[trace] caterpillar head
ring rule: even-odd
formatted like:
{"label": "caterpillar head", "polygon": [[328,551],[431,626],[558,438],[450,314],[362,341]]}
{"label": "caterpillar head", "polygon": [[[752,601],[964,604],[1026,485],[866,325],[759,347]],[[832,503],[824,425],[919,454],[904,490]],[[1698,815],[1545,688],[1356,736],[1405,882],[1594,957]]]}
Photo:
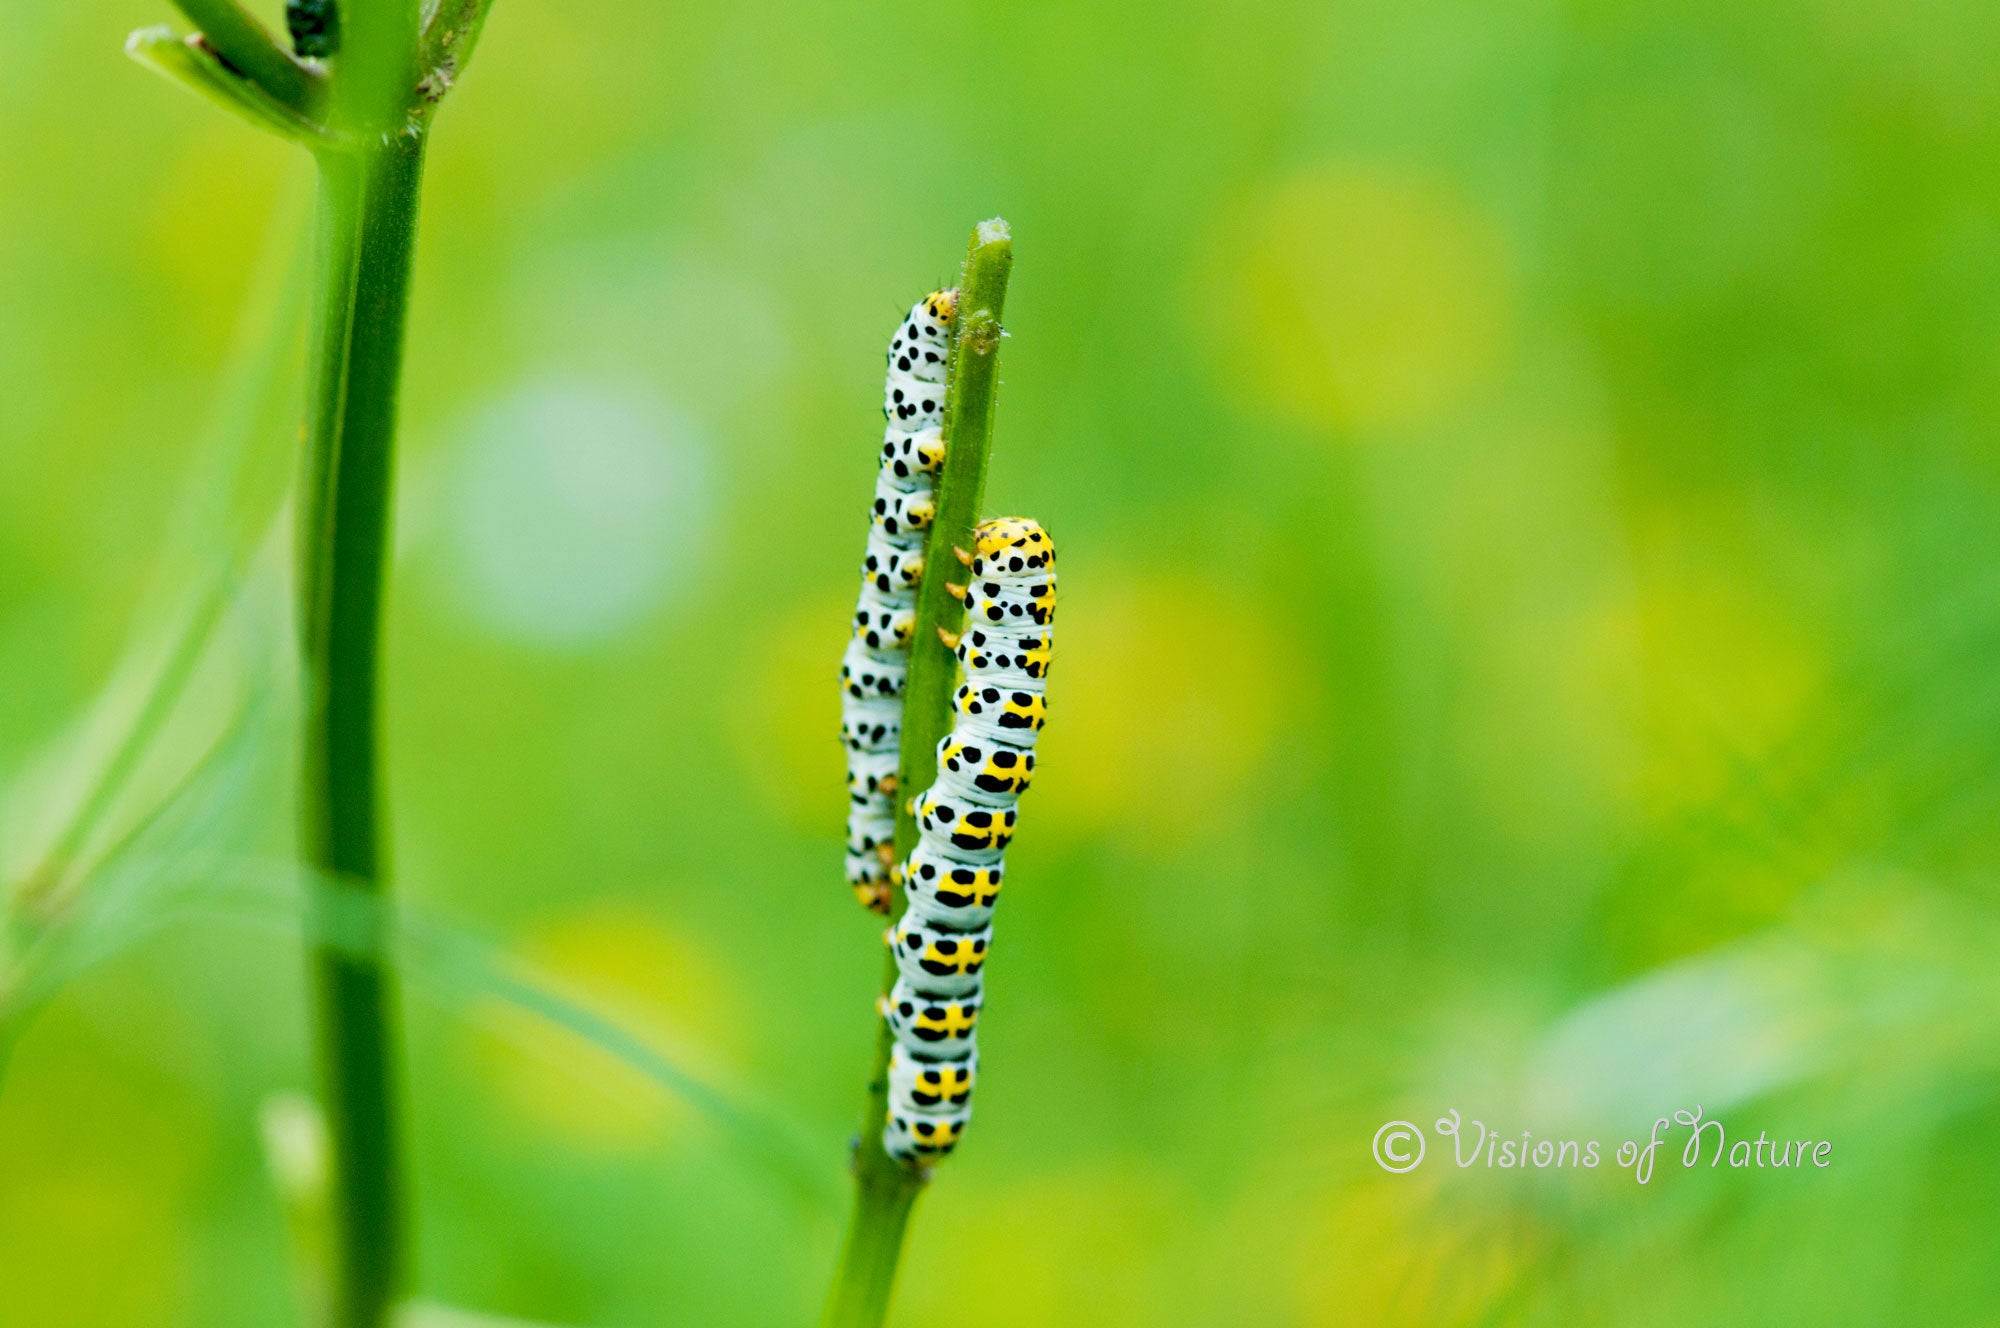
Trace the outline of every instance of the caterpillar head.
{"label": "caterpillar head", "polygon": [[942,1115],[908,1113],[891,1109],[884,1127],[883,1148],[893,1158],[908,1163],[931,1161],[946,1155],[956,1146],[970,1117],[969,1108]]}
{"label": "caterpillar head", "polygon": [[977,1074],[977,1054],[961,1060],[919,1060],[899,1045],[891,1049],[889,1072],[889,1098],[891,1109],[914,1115],[948,1113],[966,1106],[970,1099]]}
{"label": "caterpillar head", "polygon": [[900,481],[911,482],[924,475],[932,475],[941,469],[946,453],[941,431],[935,426],[915,432],[905,432],[892,426],[885,431],[881,466]]}
{"label": "caterpillar head", "polygon": [[[840,673],[843,695],[855,699],[897,699],[904,693],[908,667],[900,661],[888,661],[871,654],[869,643],[859,636],[851,640],[843,656]],[[857,616],[857,628],[863,624]]]}
{"label": "caterpillar head", "polygon": [[894,878],[905,886],[911,913],[924,920],[962,929],[982,927],[990,918],[1002,886],[1003,866],[1000,862],[982,865],[964,863],[920,842],[906,862],[894,870]]}
{"label": "caterpillar head", "polygon": [[1034,753],[1029,750],[954,733],[940,741],[937,756],[939,779],[969,792],[971,796],[991,799],[1017,796],[1029,787],[1034,767]]}
{"label": "caterpillar head", "polygon": [[881,998],[877,1005],[898,1044],[927,1057],[950,1058],[970,1053],[983,998],[977,991],[954,997],[920,994],[908,982],[899,978],[887,995]]}
{"label": "caterpillar head", "polygon": [[947,931],[905,912],[885,937],[903,977],[916,989],[950,996],[976,990],[991,941],[991,927],[965,932]]}
{"label": "caterpillar head", "polygon": [[960,598],[966,607],[969,622],[994,626],[1012,632],[1046,627],[1052,621],[1055,604],[1055,576],[1049,575],[1028,580],[993,580],[974,578],[965,588]]}
{"label": "caterpillar head", "polygon": [[884,416],[903,430],[913,432],[933,426],[941,421],[945,390],[941,381],[927,381],[913,373],[900,370],[893,365],[885,377],[884,396]]}
{"label": "caterpillar head", "polygon": [[936,323],[938,335],[942,335],[955,319],[960,293],[958,288],[947,288],[932,292],[920,304]]}
{"label": "caterpillar head", "polygon": [[1023,517],[1001,517],[981,522],[974,532],[973,573],[975,577],[1022,577],[1054,572],[1054,544],[1039,522]]}
{"label": "caterpillar head", "polygon": [[1003,852],[1011,841],[1017,817],[1012,807],[996,808],[958,801],[934,787],[917,799],[916,814],[920,832],[934,846],[963,855],[993,856]]}
{"label": "caterpillar head", "polygon": [[912,375],[927,381],[942,382],[945,377],[948,327],[955,317],[957,298],[956,290],[934,292],[913,306],[893,335],[889,346],[888,360],[891,370]]}
{"label": "caterpillar head", "polygon": [[973,727],[1005,737],[1010,742],[1030,743],[1046,721],[1046,700],[1040,693],[1022,688],[1011,688],[991,681],[976,683],[962,683],[954,692],[954,708],[957,715],[970,722]]}
{"label": "caterpillar head", "polygon": [[969,625],[961,635],[955,654],[969,678],[1006,674],[1019,674],[1036,681],[1046,678],[1051,654],[1051,632],[1047,629],[1036,629],[1015,633]]}
{"label": "caterpillar head", "polygon": [[928,486],[910,492],[898,488],[887,473],[881,473],[878,478],[871,515],[874,527],[892,541],[914,545],[919,543],[922,532],[930,527],[935,515],[934,495]]}

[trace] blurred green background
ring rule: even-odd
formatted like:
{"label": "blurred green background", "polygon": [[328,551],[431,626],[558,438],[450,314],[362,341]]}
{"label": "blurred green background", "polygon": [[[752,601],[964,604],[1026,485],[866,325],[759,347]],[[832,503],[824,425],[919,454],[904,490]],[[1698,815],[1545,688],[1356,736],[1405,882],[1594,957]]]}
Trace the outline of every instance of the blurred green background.
{"label": "blurred green background", "polygon": [[[2000,95],[1991,4],[1344,0],[1325,5],[714,6],[501,0],[476,64],[437,125],[412,320],[386,700],[398,888],[424,926],[512,955],[771,1120],[812,1180],[483,978],[416,963],[406,977],[421,1288],[431,1299],[571,1325],[800,1324],[815,1314],[846,1212],[842,1151],[858,1112],[880,953],[839,877],[842,788],[833,677],[864,532],[883,347],[901,308],[953,272],[972,222],[1004,213],[1018,240],[989,510],[1035,514],[1059,540],[1064,589],[1044,761],[1009,865],[974,1126],[917,1213],[895,1324],[2000,1324],[2000,760]],[[310,1086],[296,923],[221,897],[170,908],[158,863],[278,859],[289,822],[283,531],[269,536],[296,441],[290,341],[241,466],[215,465],[203,421],[247,410],[232,345],[259,346],[308,193],[296,156],[123,60],[125,31],[171,17],[164,0],[4,0],[0,42],[0,742],[9,884],[31,869],[47,773],[146,624],[232,546],[261,551],[159,766],[226,733],[228,775],[152,831],[165,847],[75,900],[95,961],[59,969],[0,1094],[0,1324],[51,1327],[292,1323],[284,1222],[258,1139],[270,1095]],[[1647,1186],[1611,1161],[1616,1144],[1697,1103],[1731,1132],[1832,1141],[1826,1170],[1682,1169],[1677,1132]],[[1459,1170],[1430,1122],[1452,1108],[1508,1135],[1602,1140],[1596,1171]],[[1431,1134],[1425,1166],[1392,1176],[1370,1160],[1376,1126],[1400,1117]]]}

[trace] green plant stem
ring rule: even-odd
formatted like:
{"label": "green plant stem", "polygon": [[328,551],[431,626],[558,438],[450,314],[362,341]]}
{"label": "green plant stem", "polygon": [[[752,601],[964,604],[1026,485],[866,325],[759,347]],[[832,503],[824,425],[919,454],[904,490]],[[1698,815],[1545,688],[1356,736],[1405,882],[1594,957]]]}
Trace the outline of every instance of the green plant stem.
{"label": "green plant stem", "polygon": [[134,58],[212,98],[253,123],[313,148],[319,167],[315,244],[318,278],[310,348],[311,389],[296,524],[304,707],[300,801],[300,851],[308,873],[335,886],[315,893],[310,961],[330,1152],[333,1283],[325,1321],[334,1328],[385,1328],[401,1295],[407,1259],[398,1132],[394,995],[380,935],[342,941],[332,916],[358,893],[372,905],[377,930],[389,927],[381,844],[377,680],[398,392],[427,124],[470,52],[492,0],[445,0],[446,28],[422,35],[418,0],[340,0],[341,49],[327,70],[296,61],[234,0],[174,0],[204,31],[183,41],[164,28],[136,32],[127,45]]}
{"label": "green plant stem", "polygon": [[[951,726],[951,698],[956,682],[956,658],[939,640],[938,629],[955,632],[963,625],[963,607],[945,587],[964,571],[952,550],[970,547],[982,499],[991,444],[1004,302],[1012,263],[1011,236],[1003,219],[992,219],[975,228],[962,273],[948,367],[944,426],[947,458],[937,486],[937,512],[926,547],[902,721],[898,787],[909,795],[927,788],[936,776],[935,747]],[[879,1328],[885,1318],[909,1216],[928,1175],[888,1157],[880,1141],[887,1113],[887,1070],[893,1040],[885,1025],[878,1032],[862,1128],[855,1154],[856,1204],[822,1322],[823,1328]],[[915,845],[917,831],[906,800],[898,809],[897,848],[902,857]],[[893,984],[898,973],[892,957],[887,961],[884,990]]]}
{"label": "green plant stem", "polygon": [[[321,156],[318,238],[322,283],[312,342],[312,391],[300,519],[300,596],[306,699],[301,802],[303,855],[310,866],[353,889],[379,894],[384,888],[380,845],[377,674],[397,398],[424,147],[422,136],[391,132],[358,151]],[[405,1239],[396,1117],[396,1063],[391,984],[375,947],[351,948],[315,941],[312,958],[332,1163],[335,1269],[331,1323],[337,1328],[377,1328],[386,1322],[403,1285]]]}

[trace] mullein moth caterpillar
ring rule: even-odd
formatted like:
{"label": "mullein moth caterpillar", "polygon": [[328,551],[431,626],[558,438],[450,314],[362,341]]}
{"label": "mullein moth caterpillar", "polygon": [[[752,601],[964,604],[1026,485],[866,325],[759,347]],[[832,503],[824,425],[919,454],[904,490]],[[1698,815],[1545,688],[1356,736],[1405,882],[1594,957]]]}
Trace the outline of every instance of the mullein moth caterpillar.
{"label": "mullein moth caterpillar", "polygon": [[[954,1012],[983,995],[983,970],[992,942],[992,920],[1004,874],[1004,853],[1015,832],[1018,799],[1033,777],[1035,741],[1046,718],[1044,683],[1048,667],[1055,586],[1053,545],[1040,526],[1020,517],[983,522],[975,533],[974,551],[960,555],[974,579],[958,593],[971,607],[999,605],[1005,624],[974,625],[946,642],[965,666],[966,680],[955,690],[953,729],[938,744],[936,778],[910,801],[919,841],[894,875],[906,893],[908,908],[886,934],[900,978],[881,1006],[895,1042],[882,1146],[890,1156],[914,1165],[937,1160],[955,1148],[969,1119],[975,1019],[950,1028]],[[958,1082],[950,1067],[964,1068],[965,1096],[928,1091]]]}
{"label": "mullein moth caterpillar", "polygon": [[924,562],[923,542],[935,515],[934,480],[946,454],[940,429],[949,327],[955,312],[956,292],[940,290],[914,305],[891,336],[884,385],[885,427],[851,638],[841,663],[842,741],[848,753],[849,808],[845,875],[858,901],[885,915],[892,899],[895,763],[901,735],[901,712],[915,612],[915,597]]}

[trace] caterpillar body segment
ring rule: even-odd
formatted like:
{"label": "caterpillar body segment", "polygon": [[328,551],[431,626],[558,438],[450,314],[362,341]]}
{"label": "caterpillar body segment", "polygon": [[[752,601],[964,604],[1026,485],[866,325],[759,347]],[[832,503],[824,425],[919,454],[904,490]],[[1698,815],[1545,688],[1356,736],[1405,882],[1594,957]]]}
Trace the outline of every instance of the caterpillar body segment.
{"label": "caterpillar body segment", "polygon": [[897,1140],[899,1155],[915,1158],[942,1156],[954,1147],[970,1116],[970,1098],[977,1072],[976,1054],[957,1060],[932,1061],[916,1058],[899,1045],[893,1048],[888,1073],[889,1085],[886,1136]]}
{"label": "caterpillar body segment", "polygon": [[991,926],[974,931],[957,932],[926,922],[906,912],[884,935],[903,976],[915,989],[941,995],[964,995],[980,987],[980,972],[991,944]]}
{"label": "caterpillar body segment", "polygon": [[886,799],[892,808],[898,782],[899,753],[891,750],[878,752],[850,752],[848,758],[848,784],[850,799],[857,802],[878,797]]}
{"label": "caterpillar body segment", "polygon": [[977,1074],[977,1058],[974,1054],[963,1059],[939,1061],[920,1059],[898,1045],[892,1048],[888,1072],[890,1109],[912,1114],[950,1114],[968,1105]]}
{"label": "caterpillar body segment", "polygon": [[922,546],[910,547],[897,543],[893,538],[872,527],[862,565],[863,581],[884,596],[905,593],[914,593],[920,580],[924,562]]}
{"label": "caterpillar body segment", "polygon": [[872,508],[873,527],[891,541],[912,549],[919,549],[935,515],[934,489],[925,476],[915,487],[906,487],[889,473],[879,473]]}
{"label": "caterpillar body segment", "polygon": [[894,753],[899,749],[902,700],[858,699],[843,694],[841,741],[850,753]]}
{"label": "caterpillar body segment", "polygon": [[890,1028],[898,1046],[919,1057],[931,1059],[962,1059],[974,1051],[974,1037],[983,999],[979,990],[955,997],[919,993],[907,980],[899,978],[888,994],[878,999],[878,1008]]}
{"label": "caterpillar body segment", "polygon": [[[842,660],[840,675],[843,697],[856,700],[901,700],[907,679],[907,665],[904,659],[885,656],[886,652],[874,651],[860,635],[851,640]],[[857,607],[857,625],[862,621],[862,609]],[[884,625],[893,625],[893,612]]]}
{"label": "caterpillar body segment", "polygon": [[978,683],[960,684],[952,696],[955,715],[954,732],[970,738],[980,737],[1017,746],[1031,745],[1046,721],[1046,702],[1042,690],[1025,686],[1011,687],[992,682]]}
{"label": "caterpillar body segment", "polygon": [[903,372],[892,365],[885,379],[885,413],[891,425],[902,431],[913,433],[941,426],[945,393],[943,382],[926,381],[911,373]]}
{"label": "caterpillar body segment", "polygon": [[983,929],[990,921],[1003,883],[1004,867],[1001,863],[975,865],[964,863],[919,843],[895,874],[908,899],[908,914],[923,922],[938,927],[964,931]]}
{"label": "caterpillar body segment", "polygon": [[969,683],[994,682],[1007,687],[1041,690],[1048,672],[1052,649],[1052,630],[1047,627],[1011,631],[997,627],[972,625],[946,644],[954,651]]}
{"label": "caterpillar body segment", "polygon": [[952,734],[941,740],[937,750],[938,776],[933,788],[960,799],[996,806],[1010,806],[1030,785],[1035,764],[1033,749]]}
{"label": "caterpillar body segment", "polygon": [[1014,808],[957,802],[940,794],[935,786],[915,800],[915,814],[919,831],[919,841],[934,851],[968,864],[988,864],[998,861],[1013,837],[1017,814]]}
{"label": "caterpillar body segment", "polygon": [[864,583],[853,616],[855,638],[884,663],[906,668],[909,643],[914,630],[915,612],[914,594],[909,592],[882,594],[870,583]]}
{"label": "caterpillar body segment", "polygon": [[889,1155],[905,1162],[922,1162],[935,1159],[949,1153],[957,1144],[972,1114],[968,1105],[948,1114],[916,1114],[890,1108],[884,1130],[884,1148]]}
{"label": "caterpillar body segment", "polygon": [[1049,626],[1053,616],[1056,579],[1052,574],[1025,580],[975,578],[964,587],[953,587],[967,611],[968,623],[989,626],[1016,633]]}
{"label": "caterpillar body segment", "polygon": [[930,427],[914,432],[904,432],[892,424],[885,431],[882,458],[883,471],[899,485],[913,485],[922,477],[934,477],[942,467],[946,449],[940,428]]}

